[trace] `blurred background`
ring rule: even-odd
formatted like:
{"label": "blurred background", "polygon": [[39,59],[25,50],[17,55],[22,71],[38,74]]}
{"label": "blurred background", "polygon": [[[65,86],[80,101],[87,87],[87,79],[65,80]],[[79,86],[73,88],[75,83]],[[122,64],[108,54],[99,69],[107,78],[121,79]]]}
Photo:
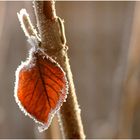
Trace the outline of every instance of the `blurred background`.
{"label": "blurred background", "polygon": [[[69,47],[69,54],[71,67],[73,74],[78,100],[80,105],[82,118],[85,131],[87,138],[140,138],[140,60],[140,2],[134,2],[130,1],[126,2],[93,2],[95,1],[87,2],[61,2],[56,2],[57,15],[58,15],[65,20],[65,27],[67,40],[67,44]],[[21,29],[16,13],[22,8],[26,8],[29,13],[32,20],[36,26],[35,18],[33,9],[32,2],[28,1],[16,2],[1,1],[0,4],[0,138],[61,138],[57,118],[54,118],[52,125],[48,130],[42,133],[38,132],[36,124],[22,113],[15,102],[14,96],[14,91],[15,71],[19,64],[27,58],[30,46],[27,42],[23,32]]]}

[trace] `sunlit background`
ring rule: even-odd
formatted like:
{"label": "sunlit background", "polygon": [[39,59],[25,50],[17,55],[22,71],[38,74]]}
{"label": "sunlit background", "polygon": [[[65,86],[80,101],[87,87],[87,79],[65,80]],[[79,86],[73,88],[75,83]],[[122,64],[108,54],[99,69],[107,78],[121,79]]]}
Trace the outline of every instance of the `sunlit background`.
{"label": "sunlit background", "polygon": [[[65,27],[67,40],[67,44],[69,47],[69,53],[71,68],[72,69],[77,96],[81,110],[82,120],[87,138],[140,138],[140,2],[96,2],[56,2],[57,15],[58,15],[65,20]],[[15,102],[14,97],[14,91],[15,71],[19,64],[26,59],[28,55],[28,51],[31,46],[27,42],[18,20],[17,13],[22,8],[26,8],[35,26],[36,25],[32,2],[12,2],[4,1],[0,3],[0,138],[61,138],[57,118],[54,119],[53,124],[45,133],[39,133],[37,127],[33,121],[22,113]]]}

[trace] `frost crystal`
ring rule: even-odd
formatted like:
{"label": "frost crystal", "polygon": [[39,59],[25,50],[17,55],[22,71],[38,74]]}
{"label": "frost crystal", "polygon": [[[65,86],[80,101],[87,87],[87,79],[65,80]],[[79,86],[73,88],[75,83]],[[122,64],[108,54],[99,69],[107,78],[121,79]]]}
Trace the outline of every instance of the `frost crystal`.
{"label": "frost crystal", "polygon": [[[59,64],[54,60],[50,57],[44,53],[44,50],[39,48],[34,47],[30,50],[29,54],[29,58],[26,61],[21,63],[21,64],[17,69],[15,76],[16,76],[15,86],[14,93],[15,91],[14,97],[15,95],[15,99],[20,108],[24,113],[24,114],[29,116],[30,118],[34,119],[35,122],[41,125],[38,128],[40,132],[41,132],[47,129],[51,123],[52,119],[53,118],[55,113],[57,113],[57,112],[60,108],[61,107],[63,102],[66,101],[67,96],[68,92],[68,83],[66,78],[66,74],[65,73]],[[17,95],[18,91],[19,78],[19,74],[21,70],[30,70],[33,66],[34,68],[34,66],[36,59],[33,55],[34,52],[38,52],[44,59],[44,57],[50,60],[55,63],[56,63],[57,66],[61,69],[64,74],[64,80],[66,85],[65,86],[66,89],[63,89],[59,92],[61,92],[60,96],[55,108],[51,110],[48,116],[48,120],[47,123],[44,123],[40,122],[36,119],[30,114],[27,112],[25,108],[24,108],[19,100]]]}

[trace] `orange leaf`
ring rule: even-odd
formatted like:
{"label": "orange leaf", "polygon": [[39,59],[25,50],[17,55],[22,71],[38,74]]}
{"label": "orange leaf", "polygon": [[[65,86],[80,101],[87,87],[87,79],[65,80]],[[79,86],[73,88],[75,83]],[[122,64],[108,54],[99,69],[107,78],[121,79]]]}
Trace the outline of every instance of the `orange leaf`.
{"label": "orange leaf", "polygon": [[32,49],[30,53],[30,57],[27,61],[20,65],[16,72],[16,77],[15,94],[16,100],[20,107],[23,111],[37,122],[43,125],[44,129],[47,129],[50,124],[51,121],[53,116],[57,111],[65,100],[67,95],[67,82],[65,74],[61,67],[54,60],[48,56],[41,50],[40,49],[34,50]]}

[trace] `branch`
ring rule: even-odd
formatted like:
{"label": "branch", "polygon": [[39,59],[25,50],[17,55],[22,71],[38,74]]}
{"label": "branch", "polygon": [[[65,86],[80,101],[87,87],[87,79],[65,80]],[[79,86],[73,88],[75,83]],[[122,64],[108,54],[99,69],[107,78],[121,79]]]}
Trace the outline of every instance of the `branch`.
{"label": "branch", "polygon": [[55,2],[53,1],[47,1],[43,2],[44,4],[43,5],[43,9],[44,15],[45,15],[47,19],[52,19],[56,18],[55,4]]}
{"label": "branch", "polygon": [[60,116],[62,127],[64,131],[64,137],[69,139],[72,138],[79,139],[83,139],[86,137],[85,136],[81,119],[80,111],[75,91],[72,75],[70,67],[69,60],[67,54],[67,48],[65,38],[63,21],[59,18],[56,15],[55,10],[55,6],[53,1],[34,1],[34,5],[37,21],[37,23],[39,31],[41,38],[41,47],[45,49],[48,55],[50,56],[58,62],[65,72],[68,80],[69,88],[69,93],[66,101],[63,105],[60,110]]}

